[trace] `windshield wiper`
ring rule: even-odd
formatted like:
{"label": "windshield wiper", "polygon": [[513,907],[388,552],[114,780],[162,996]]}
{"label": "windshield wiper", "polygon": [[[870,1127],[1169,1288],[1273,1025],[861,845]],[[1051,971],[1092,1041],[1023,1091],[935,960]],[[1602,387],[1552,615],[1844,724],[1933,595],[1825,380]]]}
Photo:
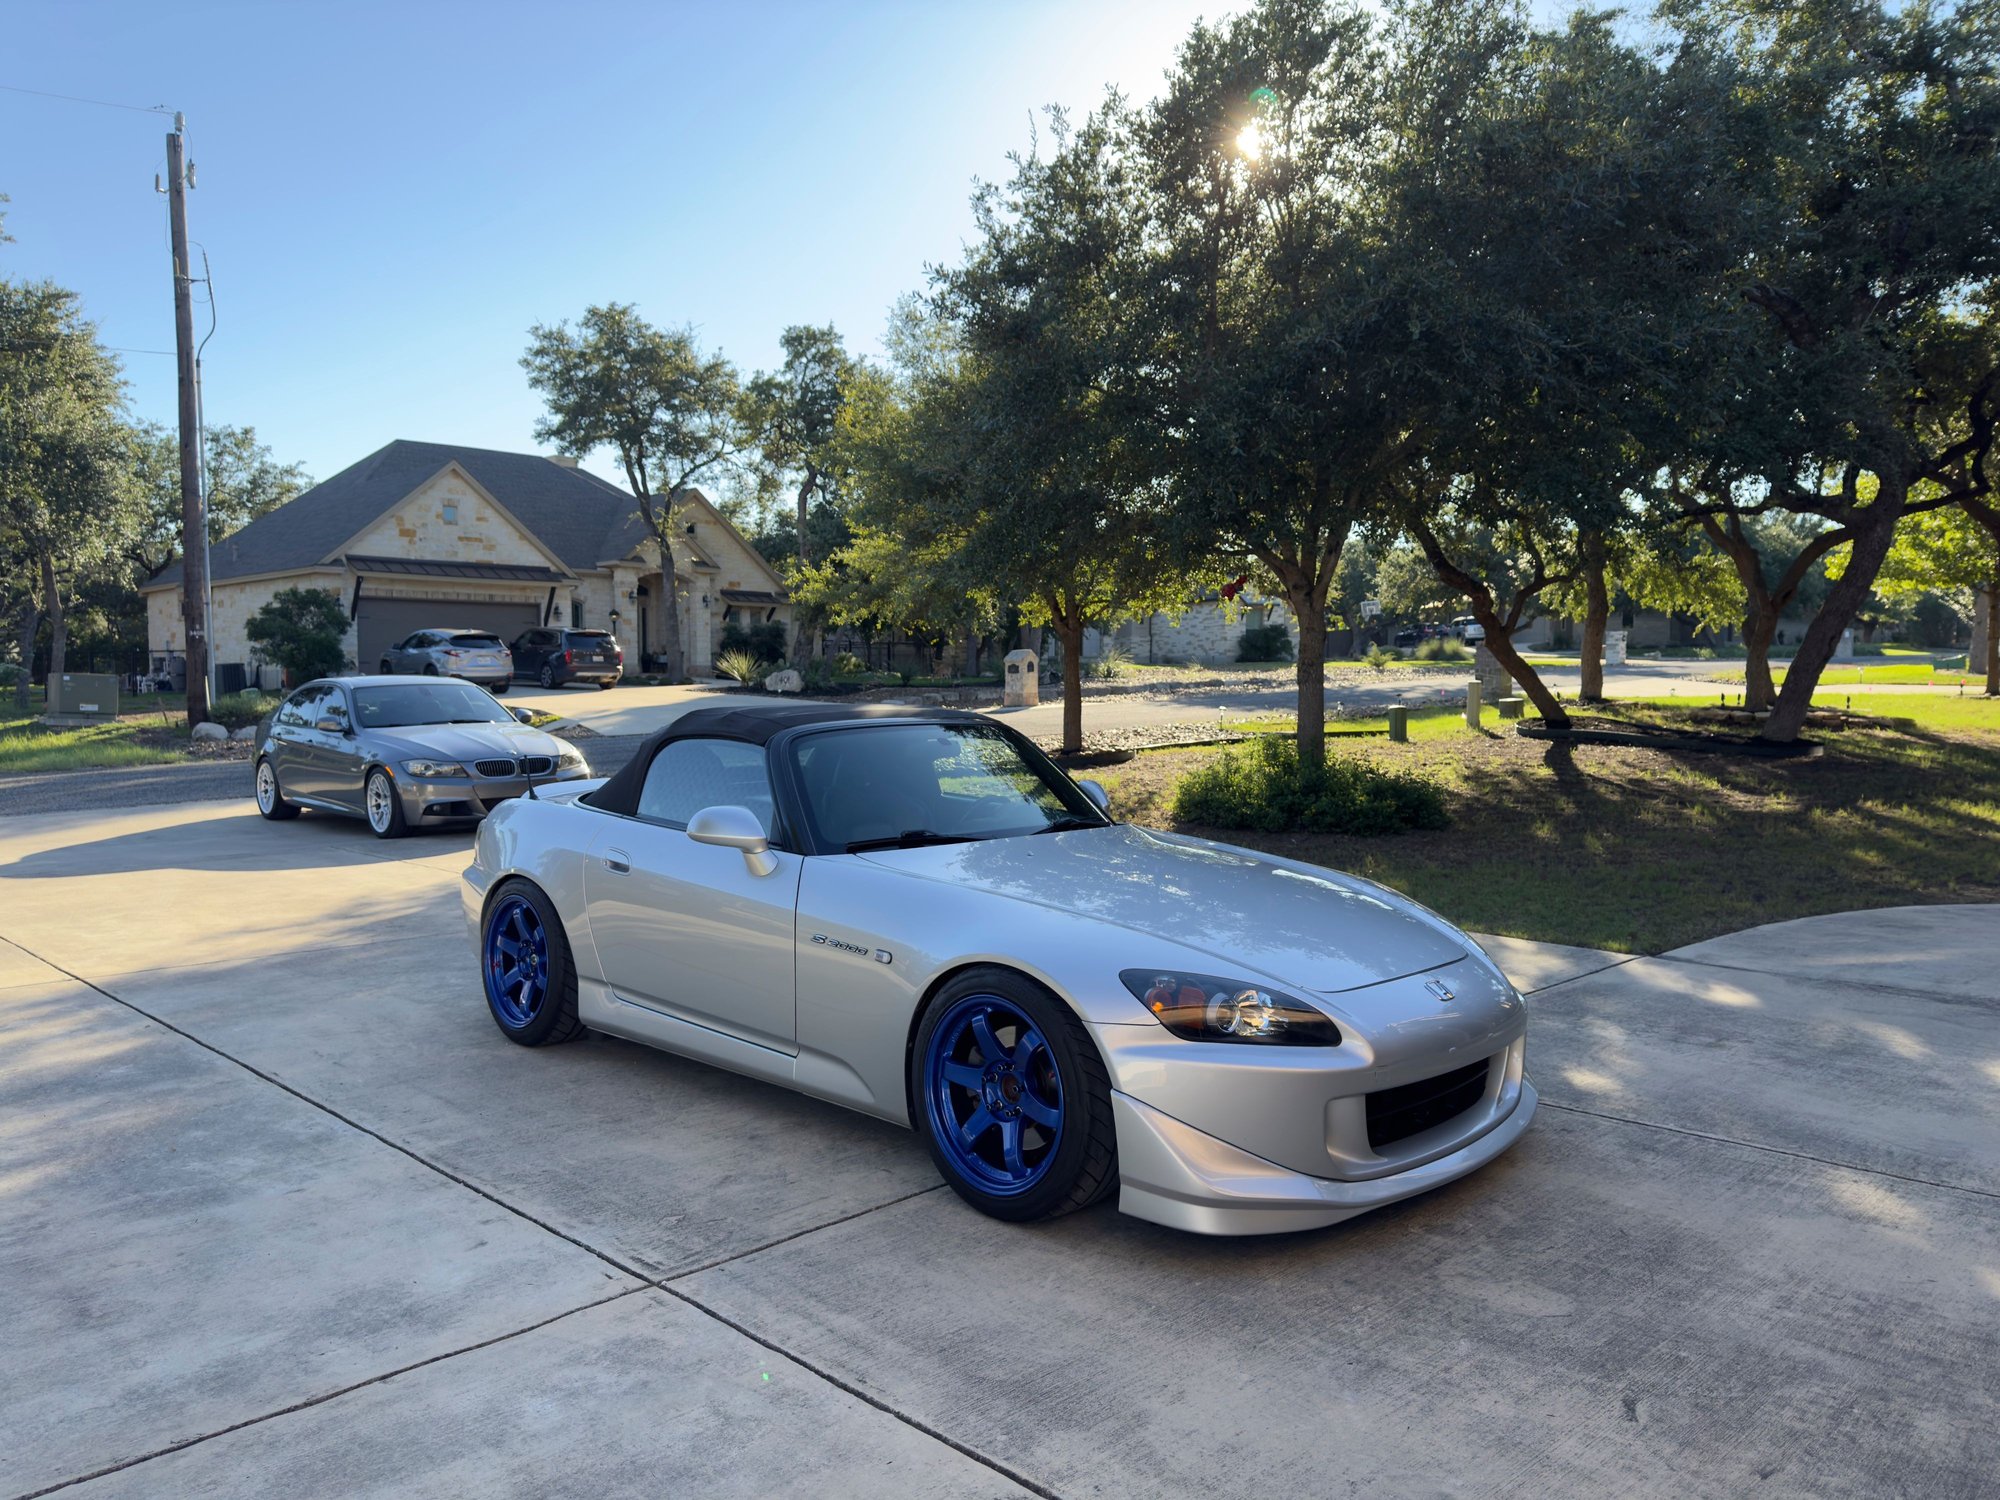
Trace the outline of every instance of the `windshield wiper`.
{"label": "windshield wiper", "polygon": [[845,852],[850,853],[889,848],[908,848],[978,841],[974,835],[942,833],[925,829],[912,829],[895,836],[855,841],[845,845]]}
{"label": "windshield wiper", "polygon": [[1071,814],[1066,814],[1053,819],[1041,828],[1032,831],[1036,834],[1041,834],[1107,826],[1104,820],[1094,820]]}

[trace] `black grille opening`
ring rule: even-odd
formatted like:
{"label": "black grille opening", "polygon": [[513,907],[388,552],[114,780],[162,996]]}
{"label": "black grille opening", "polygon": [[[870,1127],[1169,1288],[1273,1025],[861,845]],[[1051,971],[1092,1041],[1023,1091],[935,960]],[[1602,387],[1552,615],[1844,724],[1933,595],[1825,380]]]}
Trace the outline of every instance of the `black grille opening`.
{"label": "black grille opening", "polygon": [[546,756],[530,756],[525,758],[522,763],[523,772],[528,775],[537,776],[550,774],[554,767],[554,758]]}
{"label": "black grille opening", "polygon": [[515,762],[510,759],[482,759],[474,763],[474,769],[478,775],[485,777],[503,777],[515,775],[517,771]]}
{"label": "black grille opening", "polygon": [[1370,1147],[1377,1150],[1448,1121],[1476,1105],[1485,1093],[1490,1060],[1484,1060],[1462,1068],[1395,1088],[1370,1093],[1365,1100]]}

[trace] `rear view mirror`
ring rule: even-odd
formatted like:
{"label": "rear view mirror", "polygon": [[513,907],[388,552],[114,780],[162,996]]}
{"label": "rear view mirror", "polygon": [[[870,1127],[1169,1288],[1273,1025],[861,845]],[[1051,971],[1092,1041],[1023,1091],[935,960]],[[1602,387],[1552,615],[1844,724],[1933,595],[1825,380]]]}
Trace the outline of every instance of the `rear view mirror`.
{"label": "rear view mirror", "polygon": [[510,713],[518,722],[528,725],[532,725],[534,721],[534,715],[533,711],[524,707],[515,706],[510,708]]}
{"label": "rear view mirror", "polygon": [[343,735],[348,734],[348,726],[344,720],[333,717],[323,717],[317,720],[315,728],[320,732],[332,734]]}
{"label": "rear view mirror", "polygon": [[1078,788],[1097,809],[1108,816],[1110,811],[1108,794],[1100,783],[1092,779],[1083,779],[1076,783]]}

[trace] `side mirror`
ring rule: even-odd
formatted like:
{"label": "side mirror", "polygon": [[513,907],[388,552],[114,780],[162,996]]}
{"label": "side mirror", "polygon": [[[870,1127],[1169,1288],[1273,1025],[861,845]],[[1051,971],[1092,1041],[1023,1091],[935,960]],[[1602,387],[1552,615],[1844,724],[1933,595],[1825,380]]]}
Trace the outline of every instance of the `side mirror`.
{"label": "side mirror", "polygon": [[1078,787],[1100,812],[1109,815],[1110,809],[1108,794],[1102,785],[1094,779],[1083,779],[1076,783]]}
{"label": "side mirror", "polygon": [[524,707],[514,706],[508,709],[515,720],[526,725],[533,725],[534,715],[533,711]]}
{"label": "side mirror", "polygon": [[319,732],[338,735],[344,735],[349,733],[349,727],[344,720],[333,717],[323,717],[316,721],[315,727]]}
{"label": "side mirror", "polygon": [[778,869],[778,863],[769,851],[768,839],[761,823],[751,811],[741,806],[719,805],[700,810],[690,818],[686,831],[690,839],[695,842],[739,850],[752,873],[761,876],[772,874]]}

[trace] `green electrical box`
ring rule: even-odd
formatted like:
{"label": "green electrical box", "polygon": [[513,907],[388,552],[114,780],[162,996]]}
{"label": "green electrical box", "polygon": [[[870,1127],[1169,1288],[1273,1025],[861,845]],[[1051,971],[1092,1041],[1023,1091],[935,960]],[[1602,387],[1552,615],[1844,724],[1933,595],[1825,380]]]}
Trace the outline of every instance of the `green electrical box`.
{"label": "green electrical box", "polygon": [[49,680],[46,721],[52,725],[72,726],[111,722],[119,716],[119,679],[114,674],[62,674]]}

